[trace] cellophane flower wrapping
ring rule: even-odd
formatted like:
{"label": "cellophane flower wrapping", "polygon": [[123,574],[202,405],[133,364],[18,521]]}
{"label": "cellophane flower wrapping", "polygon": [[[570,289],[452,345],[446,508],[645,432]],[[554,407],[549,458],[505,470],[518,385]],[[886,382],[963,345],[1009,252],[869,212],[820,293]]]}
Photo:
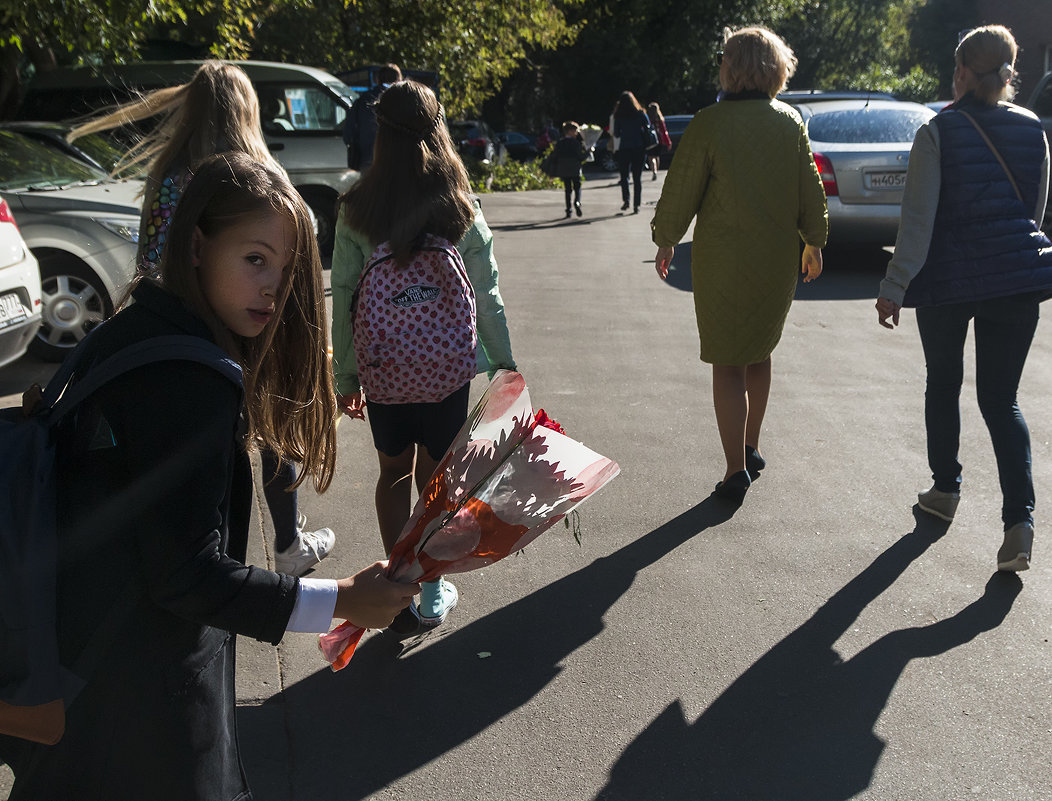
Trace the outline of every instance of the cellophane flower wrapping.
{"label": "cellophane flower wrapping", "polygon": [[598,141],[602,133],[602,129],[597,125],[591,124],[587,124],[580,127],[579,131],[582,137],[585,146],[588,151],[589,156],[588,161],[594,160],[594,148]]}
{"label": "cellophane flower wrapping", "polygon": [[[444,575],[483,568],[525,547],[618,474],[619,465],[569,437],[541,409],[534,413],[524,380],[518,372],[500,370],[482,396],[420,496],[411,517],[390,554],[387,575],[398,582],[427,582]],[[364,630],[346,621],[318,639],[323,655],[336,671],[348,664]]]}

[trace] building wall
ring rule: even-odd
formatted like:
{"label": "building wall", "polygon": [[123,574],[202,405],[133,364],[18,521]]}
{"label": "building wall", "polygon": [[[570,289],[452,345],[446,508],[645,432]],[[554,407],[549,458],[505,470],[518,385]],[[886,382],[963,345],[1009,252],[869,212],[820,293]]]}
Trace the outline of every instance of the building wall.
{"label": "building wall", "polygon": [[1019,73],[1017,102],[1025,103],[1040,79],[1046,71],[1052,70],[1052,0],[980,0],[976,3],[979,17],[975,25],[994,24],[1004,25],[1011,30],[1016,39],[1021,51],[1015,67]]}

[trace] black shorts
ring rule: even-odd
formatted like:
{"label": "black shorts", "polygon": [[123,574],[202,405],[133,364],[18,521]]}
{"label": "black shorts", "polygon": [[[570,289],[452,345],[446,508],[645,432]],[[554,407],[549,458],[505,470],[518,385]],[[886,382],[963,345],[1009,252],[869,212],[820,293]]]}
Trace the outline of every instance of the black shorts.
{"label": "black shorts", "polygon": [[439,461],[448,449],[467,418],[470,387],[470,381],[442,401],[434,403],[385,404],[366,401],[367,413],[376,449],[388,456],[395,457],[401,454],[412,444],[424,446],[432,460]]}

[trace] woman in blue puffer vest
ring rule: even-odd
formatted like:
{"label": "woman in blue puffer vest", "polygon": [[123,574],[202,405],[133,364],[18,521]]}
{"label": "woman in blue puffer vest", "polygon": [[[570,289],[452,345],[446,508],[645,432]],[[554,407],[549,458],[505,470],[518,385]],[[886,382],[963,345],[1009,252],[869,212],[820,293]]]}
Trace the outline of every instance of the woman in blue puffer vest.
{"label": "woman in blue puffer vest", "polygon": [[1049,148],[1037,117],[1010,102],[1017,46],[1009,30],[1001,26],[986,26],[967,33],[957,48],[953,83],[955,102],[918,131],[911,151],[898,238],[876,305],[880,324],[889,329],[898,324],[900,307],[914,306],[927,368],[925,408],[928,460],[935,485],[918,495],[919,509],[947,521],[953,520],[960,497],[961,465],[958,460],[960,433],[959,397],[963,379],[963,351],[970,320],[974,320],[977,400],[993,443],[1003,500],[1004,541],[996,556],[999,571],[1021,571],[1029,567],[1034,532],[1034,501],[1029,432],[1017,402],[1018,385],[1038,321],[1040,301],[1052,294],[1052,243],[1038,228],[1048,198]]}

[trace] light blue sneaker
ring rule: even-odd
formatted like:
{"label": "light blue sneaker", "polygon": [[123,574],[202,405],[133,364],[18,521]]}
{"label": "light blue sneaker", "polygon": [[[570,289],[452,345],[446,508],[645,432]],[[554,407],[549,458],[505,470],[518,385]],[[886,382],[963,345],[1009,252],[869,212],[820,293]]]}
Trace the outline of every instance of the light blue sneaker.
{"label": "light blue sneaker", "polygon": [[458,592],[455,586],[443,578],[436,581],[421,583],[420,605],[412,604],[411,609],[423,626],[431,628],[436,627],[444,622],[449,612],[458,604]]}

